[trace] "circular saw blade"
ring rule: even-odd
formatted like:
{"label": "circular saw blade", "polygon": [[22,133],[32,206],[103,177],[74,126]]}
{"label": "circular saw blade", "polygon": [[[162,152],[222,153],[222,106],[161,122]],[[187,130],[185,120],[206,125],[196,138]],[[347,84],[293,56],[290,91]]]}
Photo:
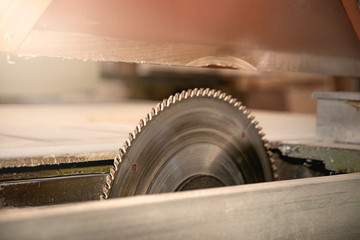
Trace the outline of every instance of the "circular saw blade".
{"label": "circular saw blade", "polygon": [[104,187],[102,198],[107,198],[198,189],[258,182],[270,181],[276,178],[274,162],[271,158],[266,146],[266,141],[260,127],[248,110],[237,100],[222,92],[208,89],[194,89],[175,94],[157,105],[137,126],[134,132],[130,133],[129,138],[121,149],[112,166]]}

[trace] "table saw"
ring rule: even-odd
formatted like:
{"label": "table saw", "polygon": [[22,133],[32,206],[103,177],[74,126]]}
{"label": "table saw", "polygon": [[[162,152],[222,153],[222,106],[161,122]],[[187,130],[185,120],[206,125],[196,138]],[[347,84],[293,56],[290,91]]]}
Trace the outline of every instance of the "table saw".
{"label": "table saw", "polygon": [[[360,172],[360,92],[314,92],[312,97],[317,100],[317,115],[254,110],[250,110],[238,99],[222,91],[209,88],[194,88],[177,92],[160,102],[146,101],[94,104],[34,104],[0,105],[0,204],[0,235],[2,239],[124,238],[143,239],[194,238],[303,239],[358,239],[360,235]],[[37,0],[33,1],[4,1],[0,7],[0,51],[26,58],[35,58],[40,56],[77,59],[88,61],[143,63],[228,71],[237,74],[272,72],[293,72],[358,78],[360,74],[359,11],[358,1],[317,0],[301,1],[215,1],[179,2],[157,1],[153,3],[145,1],[100,1]]]}

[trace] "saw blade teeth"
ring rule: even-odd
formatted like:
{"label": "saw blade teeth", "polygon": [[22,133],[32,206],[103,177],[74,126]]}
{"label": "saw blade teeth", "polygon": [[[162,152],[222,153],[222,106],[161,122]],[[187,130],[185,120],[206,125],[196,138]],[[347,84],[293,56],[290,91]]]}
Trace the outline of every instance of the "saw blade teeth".
{"label": "saw blade teeth", "polygon": [[213,96],[215,97],[213,98],[219,98],[219,96],[220,96],[222,92],[219,90],[215,92]]}
{"label": "saw blade teeth", "polygon": [[242,105],[240,105],[239,108],[240,111],[244,112],[246,108]]}
{"label": "saw blade teeth", "polygon": [[207,88],[203,91],[202,96],[208,96],[210,90],[211,89]]}
{"label": "saw blade teeth", "polygon": [[114,161],[113,165],[116,173],[117,169],[118,171],[118,167],[121,161],[121,160],[115,158]]}
{"label": "saw blade teeth", "polygon": [[262,128],[259,124],[258,126],[257,124],[256,129],[258,132],[262,131]]}
{"label": "saw blade teeth", "polygon": [[116,168],[118,164],[122,161],[122,157],[120,156],[120,152],[119,155],[118,153],[114,159],[114,164]]}
{"label": "saw blade teeth", "polygon": [[103,187],[103,194],[105,199],[107,199],[109,196],[109,194],[110,190],[109,192],[110,188],[109,190],[108,187],[107,188],[106,183]]}
{"label": "saw blade teeth", "polygon": [[139,126],[138,124],[135,128],[135,131],[134,129],[133,134],[135,135],[135,139],[134,137],[135,140],[137,134],[141,131],[139,131]]}
{"label": "saw blade teeth", "polygon": [[123,145],[123,150],[124,148],[125,152],[127,151],[128,147],[127,141],[125,141]]}
{"label": "saw blade teeth", "polygon": [[160,104],[160,111],[163,111],[166,105],[165,100],[163,100]]}
{"label": "saw blade teeth", "polygon": [[179,97],[179,101],[183,100],[181,99],[187,99],[185,98],[186,92],[184,89],[180,94]]}
{"label": "saw blade teeth", "polygon": [[139,123],[136,127],[136,128],[139,134],[140,131],[141,133],[141,125]]}
{"label": "saw blade teeth", "polygon": [[226,95],[224,99],[224,101],[230,102],[230,101],[232,97],[231,95]]}
{"label": "saw blade teeth", "polygon": [[103,195],[100,196],[101,200],[102,198],[103,200],[108,198],[109,196],[109,190],[104,184],[103,189]]}
{"label": "saw blade teeth", "polygon": [[276,173],[274,173],[274,180],[278,180],[279,179],[279,175]]}
{"label": "saw blade teeth", "polygon": [[221,93],[219,96],[220,101],[221,100],[225,98],[226,94],[227,93]]}
{"label": "saw blade teeth", "polygon": [[152,114],[150,111],[149,113],[147,113],[146,117],[145,120],[146,118],[146,123],[150,121],[152,118]]}
{"label": "saw blade teeth", "polygon": [[195,94],[195,95],[197,98],[200,94],[201,89],[197,89],[196,93]]}
{"label": "saw blade teeth", "polygon": [[194,88],[196,89],[193,89],[190,95],[190,97],[192,97],[196,96],[197,92],[198,92],[198,88]]}
{"label": "saw blade teeth", "polygon": [[133,141],[135,137],[133,136],[136,136],[132,133],[129,133],[129,141],[132,142]]}
{"label": "saw blade teeth", "polygon": [[197,96],[203,96],[204,89],[202,88],[200,88],[197,94]]}
{"label": "saw blade teeth", "polygon": [[121,160],[119,159],[121,158],[119,154],[118,153],[114,159],[114,163]]}
{"label": "saw blade teeth", "polygon": [[140,119],[139,123],[140,129],[144,127],[145,123],[144,124],[144,119]]}
{"label": "saw blade teeth", "polygon": [[200,90],[199,88],[195,88],[194,91],[195,89],[195,94],[193,95],[198,96],[198,94]]}
{"label": "saw blade teeth", "polygon": [[215,90],[213,89],[212,88],[209,92],[208,96],[210,97],[215,95]]}
{"label": "saw blade teeth", "polygon": [[214,91],[213,96],[215,98],[217,98],[221,93],[221,91],[217,90],[218,91]]}
{"label": "saw blade teeth", "polygon": [[277,169],[276,165],[272,164],[274,165],[271,166],[273,171],[276,172],[278,168]]}
{"label": "saw blade teeth", "polygon": [[176,93],[173,98],[173,103],[177,102],[178,100],[179,102],[179,93]]}
{"label": "saw blade teeth", "polygon": [[270,149],[270,147],[269,143],[265,143],[264,141],[264,145],[266,149]]}
{"label": "saw blade teeth", "polygon": [[241,103],[242,102],[235,101],[234,106],[240,109]]}
{"label": "saw blade teeth", "polygon": [[259,123],[256,119],[255,121],[255,117],[251,122],[254,126],[256,128],[258,125]]}
{"label": "saw blade teeth", "polygon": [[267,153],[269,157],[272,157],[273,156],[273,152],[269,150],[268,149]]}
{"label": "saw blade teeth", "polygon": [[114,178],[116,170],[114,166],[111,166],[110,169],[110,175],[112,180],[114,180]]}
{"label": "saw blade teeth", "polygon": [[263,131],[259,131],[258,134],[262,137],[260,138],[264,138],[265,137],[265,133]]}
{"label": "saw blade teeth", "polygon": [[188,92],[187,90],[185,98],[187,98],[191,97],[191,95],[193,91],[192,89],[188,89]]}
{"label": "saw blade teeth", "polygon": [[238,101],[234,98],[231,98],[229,101],[229,103],[234,105],[236,108],[235,103]]}
{"label": "saw blade teeth", "polygon": [[157,115],[161,110],[161,103],[158,103],[155,109],[155,115]]}
{"label": "saw blade teeth", "polygon": [[125,149],[121,148],[119,148],[119,153],[120,159],[124,159],[123,158],[126,153]]}
{"label": "saw blade teeth", "polygon": [[115,171],[117,171],[119,168],[119,164],[120,166],[121,158],[119,161],[115,161],[114,164]]}
{"label": "saw blade teeth", "polygon": [[109,190],[110,188],[111,190],[111,186],[112,180],[110,175],[107,175],[106,178],[106,184]]}
{"label": "saw blade teeth", "polygon": [[163,100],[160,105],[160,110],[163,111],[166,107],[167,103],[167,99],[163,99]]}
{"label": "saw blade teeth", "polygon": [[151,113],[151,114],[153,118],[156,114],[156,108],[152,108]]}
{"label": "saw blade teeth", "polygon": [[167,103],[167,107],[169,107],[173,102],[173,96],[172,95],[168,98]]}
{"label": "saw blade teeth", "polygon": [[124,146],[123,146],[125,150],[126,152],[127,150],[130,146],[131,145],[129,141],[130,140],[127,140],[124,142]]}

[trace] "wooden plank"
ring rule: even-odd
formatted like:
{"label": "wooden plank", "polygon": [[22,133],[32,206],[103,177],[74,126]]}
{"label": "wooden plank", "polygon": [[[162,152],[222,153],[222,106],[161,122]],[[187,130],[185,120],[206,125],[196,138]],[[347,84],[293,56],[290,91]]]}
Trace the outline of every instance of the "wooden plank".
{"label": "wooden plank", "polygon": [[156,106],[155,102],[139,102],[135,103],[105,104],[44,105],[0,105],[0,168],[11,167],[34,166],[46,164],[54,164],[113,159],[116,153],[128,136],[129,132],[133,130],[140,119],[145,117],[146,113],[150,111],[152,107]]}
{"label": "wooden plank", "polygon": [[0,211],[0,230],[2,239],[106,239],[225,239],[347,239],[359,239],[360,233],[360,192],[358,191],[360,182],[360,173],[285,181],[202,190],[157,195],[133,197],[97,202],[40,208],[24,209],[12,209]]}
{"label": "wooden plank", "polygon": [[0,6],[0,51],[5,52],[11,52],[15,51],[18,47],[25,39],[37,22],[40,17],[50,4],[53,0],[34,0],[30,1],[24,0],[2,0]]}
{"label": "wooden plank", "polygon": [[[251,49],[248,44],[240,43],[229,46],[210,44],[203,44],[183,42],[172,42],[160,41],[162,42],[117,39],[110,37],[102,37],[76,33],[51,32],[33,31],[15,54],[19,56],[32,57],[40,56],[59,57],[67,59],[78,59],[88,61],[103,61],[158,64],[165,65],[196,67],[203,67],[216,66],[220,68],[224,68],[241,70],[245,72],[252,73],[259,71],[264,72],[298,72],[333,75],[356,76],[360,76],[360,71],[358,67],[360,64],[360,58],[351,58],[332,56],[324,56],[313,54],[302,54],[292,53],[263,49]],[[227,51],[232,48],[231,52]]]}
{"label": "wooden plank", "polygon": [[305,72],[333,75],[359,76],[360,48],[355,34],[340,1],[336,0],[285,1],[281,0],[266,1],[256,0],[229,0],[224,3],[215,1],[199,0],[195,2],[183,1],[174,3],[164,0],[158,0],[154,3],[142,0],[134,1],[130,0],[110,1],[105,4],[100,0],[79,0],[75,2],[70,0],[54,0],[23,43],[14,54],[30,56],[48,56],[100,61],[117,61],[203,67],[214,66],[252,71]]}
{"label": "wooden plank", "polygon": [[[145,101],[141,102],[128,102],[109,104],[84,104],[62,105],[51,104],[47,105],[0,105],[0,168],[9,167],[34,166],[45,164],[54,164],[112,159],[117,151],[128,137],[129,132],[133,131],[136,125],[157,103],[153,101]],[[270,141],[279,141],[309,139],[315,139],[315,116],[306,114],[289,114],[276,112],[254,111],[254,115]]]}
{"label": "wooden plank", "polygon": [[358,37],[358,38],[360,42],[360,12],[359,14],[360,5],[359,1],[349,0],[342,0],[342,3],[346,11],[354,29]]}
{"label": "wooden plank", "polygon": [[[26,167],[32,167],[44,165],[52,165],[56,164],[84,162],[115,159],[117,152],[114,147],[114,151],[87,152],[79,150],[80,151],[76,153],[72,153],[62,154],[63,153],[48,154],[39,152],[38,155],[20,156],[16,157],[15,155],[18,151],[22,151],[22,149],[12,149],[14,156],[10,157],[0,158],[0,168]],[[56,148],[48,147],[50,148],[42,148],[46,151],[52,151],[50,150],[56,151]],[[64,152],[67,150],[63,148]],[[82,147],[88,147],[86,146],[79,146]],[[28,151],[32,151],[29,148]]]}

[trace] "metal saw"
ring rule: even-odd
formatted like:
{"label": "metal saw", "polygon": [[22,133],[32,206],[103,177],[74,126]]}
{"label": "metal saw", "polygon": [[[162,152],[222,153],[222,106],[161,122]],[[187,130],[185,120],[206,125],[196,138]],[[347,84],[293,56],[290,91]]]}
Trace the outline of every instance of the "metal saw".
{"label": "metal saw", "polygon": [[276,169],[261,128],[248,109],[239,101],[231,96],[219,91],[207,89],[194,89],[175,94],[164,100],[155,107],[139,123],[120,149],[104,185],[102,199],[145,194],[151,194],[236,185],[248,183],[271,181],[277,178]]}

